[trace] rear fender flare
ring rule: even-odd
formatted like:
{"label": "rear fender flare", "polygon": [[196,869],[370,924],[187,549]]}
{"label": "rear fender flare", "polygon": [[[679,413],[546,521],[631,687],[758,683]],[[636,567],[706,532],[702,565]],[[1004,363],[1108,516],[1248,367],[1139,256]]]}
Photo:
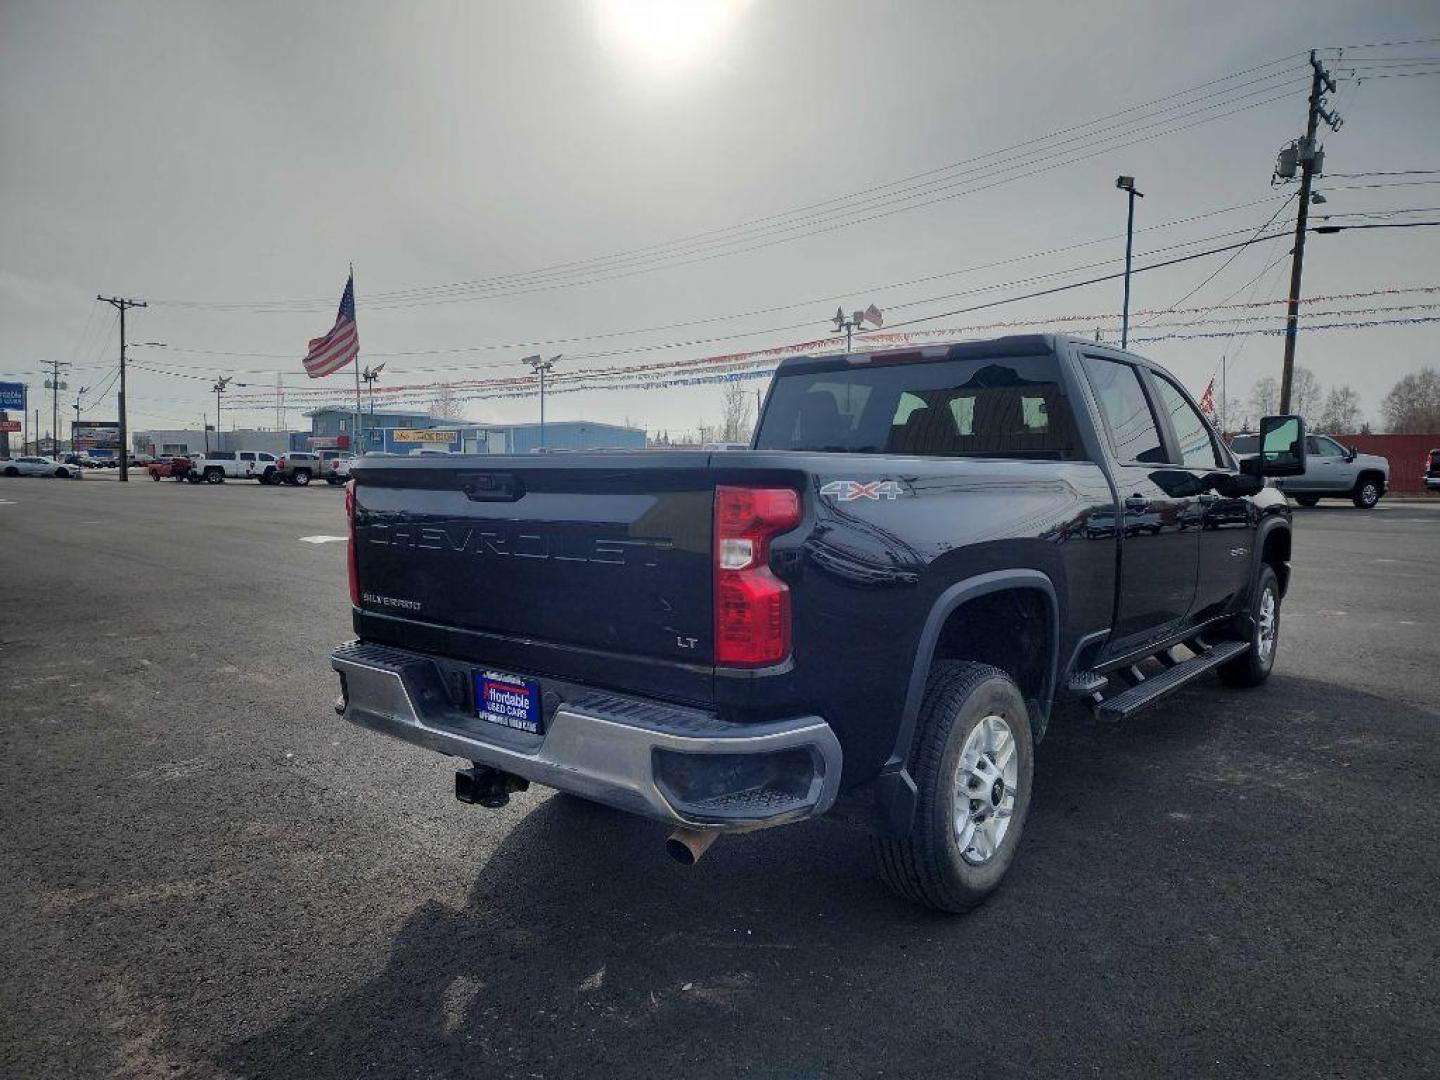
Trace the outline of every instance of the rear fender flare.
{"label": "rear fender flare", "polygon": [[907,766],[932,661],[942,629],[950,615],[964,603],[988,594],[1015,589],[1034,590],[1045,598],[1049,615],[1049,654],[1046,679],[1038,702],[1039,714],[1031,718],[1032,728],[1037,735],[1043,732],[1054,698],[1059,650],[1060,620],[1059,604],[1052,579],[1039,570],[1019,568],[989,572],[961,580],[945,589],[932,606],[921,631],[891,758],[882,769],[876,785],[876,826],[883,832],[896,835],[908,833],[914,810],[916,789]]}
{"label": "rear fender flare", "polygon": [[[1059,638],[1059,614],[1056,593],[1051,579],[1041,571],[1030,569],[1011,569],[990,572],[965,579],[950,586],[941,593],[930,610],[922,630],[907,688],[905,702],[890,764],[903,764],[907,761],[934,654],[941,631],[950,615],[963,604],[987,594],[1014,589],[1034,590],[1042,594],[1049,610],[1049,662],[1046,666],[1048,672],[1039,703],[1043,714],[1048,715],[1055,688]],[[1043,721],[1041,717],[1033,717],[1032,725]]]}

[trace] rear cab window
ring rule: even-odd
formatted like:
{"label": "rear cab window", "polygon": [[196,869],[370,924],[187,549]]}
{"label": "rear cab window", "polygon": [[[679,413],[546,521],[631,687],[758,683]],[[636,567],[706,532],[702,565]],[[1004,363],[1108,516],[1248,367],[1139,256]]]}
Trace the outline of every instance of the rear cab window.
{"label": "rear cab window", "polygon": [[932,456],[1068,460],[1086,460],[1055,356],[1045,355],[923,360],[876,360],[864,363],[836,362],[836,366],[777,373],[755,443],[756,449]]}

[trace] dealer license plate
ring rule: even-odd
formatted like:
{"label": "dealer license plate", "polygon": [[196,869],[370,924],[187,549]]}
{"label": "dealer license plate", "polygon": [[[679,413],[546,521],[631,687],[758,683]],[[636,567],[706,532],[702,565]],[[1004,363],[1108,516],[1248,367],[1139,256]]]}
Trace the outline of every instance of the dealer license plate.
{"label": "dealer license plate", "polygon": [[479,718],[499,725],[534,734],[543,734],[543,721],[540,688],[534,680],[492,671],[476,671],[474,675],[476,710]]}

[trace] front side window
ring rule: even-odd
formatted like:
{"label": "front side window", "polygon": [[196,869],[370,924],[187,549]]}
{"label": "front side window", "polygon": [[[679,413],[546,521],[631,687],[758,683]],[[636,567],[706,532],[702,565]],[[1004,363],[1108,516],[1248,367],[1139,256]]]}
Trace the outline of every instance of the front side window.
{"label": "front side window", "polygon": [[1319,456],[1330,457],[1344,457],[1347,453],[1345,448],[1332,439],[1325,437],[1316,437],[1317,447],[1316,452]]}
{"label": "front side window", "polygon": [[929,456],[971,456],[1073,460],[1085,458],[1053,355],[1009,357],[983,357],[920,361],[879,359],[870,363],[805,368],[777,375],[755,445],[757,449],[823,451]]}
{"label": "front side window", "polygon": [[1130,364],[1098,356],[1086,354],[1081,357],[1084,369],[1094,391],[1111,437],[1112,449],[1120,462],[1165,463],[1166,456],[1158,427],[1136,369]]}
{"label": "front side window", "polygon": [[1181,464],[1188,468],[1214,469],[1220,464],[1208,427],[1200,413],[1168,378],[1156,372],[1152,372],[1159,387],[1163,407],[1169,415],[1172,428],[1177,438],[1181,455]]}

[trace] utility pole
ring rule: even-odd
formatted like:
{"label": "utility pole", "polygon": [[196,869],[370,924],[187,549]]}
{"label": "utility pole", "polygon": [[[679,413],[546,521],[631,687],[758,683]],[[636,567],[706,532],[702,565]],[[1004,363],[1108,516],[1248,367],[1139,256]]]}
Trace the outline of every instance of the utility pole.
{"label": "utility pole", "polygon": [[[1306,134],[1296,148],[1301,175],[1290,287],[1287,302],[1287,313],[1281,385],[1280,413],[1290,412],[1299,304],[1312,180],[1315,174],[1323,172],[1323,150],[1317,147],[1315,141],[1318,120],[1323,118],[1332,131],[1338,131],[1343,122],[1339,115],[1325,109],[1324,93],[1336,91],[1336,83],[1311,50],[1309,60],[1312,70],[1312,83],[1309,97]],[[1282,150],[1280,167],[1276,172],[1283,176],[1286,165],[1286,152]],[[1289,166],[1293,176],[1293,160]]]}
{"label": "utility pole", "polygon": [[120,348],[119,371],[118,408],[120,470],[118,479],[122,482],[128,482],[129,441],[127,419],[126,394],[126,310],[136,307],[143,308],[149,305],[145,302],[128,298],[97,296],[97,301],[109,303],[119,311]]}
{"label": "utility pole", "polygon": [[1135,177],[1122,175],[1116,178],[1116,187],[1128,193],[1128,200],[1125,269],[1124,275],[1121,350],[1126,349],[1128,344],[1128,325],[1131,285],[1131,277],[1135,199],[1144,195],[1135,188]]}
{"label": "utility pole", "polygon": [[529,364],[534,372],[539,378],[540,408],[540,448],[544,449],[546,445],[545,434],[545,402],[546,376],[563,354],[558,354],[545,360],[539,354],[523,358],[522,362]]}
{"label": "utility pole", "polygon": [[53,359],[48,362],[51,369],[50,376],[47,382],[52,391],[52,454],[58,453],[59,440],[58,431],[58,394],[63,387],[60,376],[62,368],[68,368],[71,364]]}
{"label": "utility pole", "polygon": [[216,449],[222,449],[221,404],[221,397],[233,377],[218,377],[212,388],[216,395],[217,404],[216,441]]}

